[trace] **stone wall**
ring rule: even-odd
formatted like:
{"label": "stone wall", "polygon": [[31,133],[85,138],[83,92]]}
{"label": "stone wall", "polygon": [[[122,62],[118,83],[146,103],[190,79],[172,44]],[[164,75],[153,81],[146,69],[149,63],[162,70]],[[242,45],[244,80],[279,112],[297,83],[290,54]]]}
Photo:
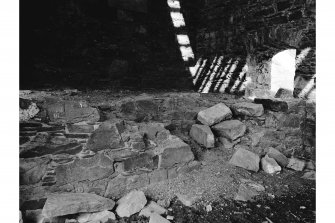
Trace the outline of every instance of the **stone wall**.
{"label": "stone wall", "polygon": [[[248,67],[247,77],[242,77],[244,81],[250,78],[250,84],[247,88],[247,94],[255,94],[255,92],[270,89],[271,58],[276,54],[284,50],[291,49],[296,49],[296,79],[300,84],[296,83],[297,88],[295,94],[299,93],[306,83],[315,73],[315,1],[311,0],[260,0],[256,1],[240,0],[233,1],[207,0],[203,0],[199,6],[200,15],[196,43],[196,49],[198,58],[206,58],[215,63],[215,56],[224,56],[226,61],[232,60],[239,61]],[[241,68],[236,71],[232,72],[232,79],[241,79]],[[221,67],[229,67],[229,63],[225,62]],[[221,89],[229,92],[230,88],[225,89]],[[222,75],[218,78],[225,79]]]}

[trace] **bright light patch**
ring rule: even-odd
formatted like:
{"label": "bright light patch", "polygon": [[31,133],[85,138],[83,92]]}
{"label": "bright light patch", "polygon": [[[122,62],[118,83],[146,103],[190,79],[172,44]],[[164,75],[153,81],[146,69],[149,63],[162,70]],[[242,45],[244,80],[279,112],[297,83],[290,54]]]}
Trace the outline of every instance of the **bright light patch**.
{"label": "bright light patch", "polygon": [[296,68],[298,68],[298,67],[306,57],[310,51],[311,49],[312,48],[308,47],[303,50],[301,52],[297,57],[296,60]]}
{"label": "bright light patch", "polygon": [[248,70],[248,68],[247,63],[242,69],[242,70],[239,75],[237,79],[236,79],[234,84],[231,89],[230,92],[233,93],[241,89],[237,89],[237,88],[241,82],[243,78]]}
{"label": "bright light patch", "polygon": [[185,26],[185,21],[182,13],[178,12],[170,12],[170,13],[174,27],[178,28],[181,27]]}
{"label": "bright light patch", "polygon": [[301,98],[305,98],[308,93],[314,88],[315,84],[315,74],[312,78],[306,85],[299,94],[298,97]]}
{"label": "bright light patch", "polygon": [[194,77],[193,82],[194,86],[196,84],[201,73],[204,68],[205,65],[207,61],[207,59],[203,60],[201,64],[201,59],[200,59],[198,60],[196,65],[192,67],[189,67],[189,70],[192,76],[193,77]]}
{"label": "bright light patch", "polygon": [[180,6],[180,2],[177,0],[169,0],[167,1],[170,8],[178,9],[182,8]]}
{"label": "bright light patch", "polygon": [[186,46],[180,46],[180,52],[181,50],[182,57],[185,62],[191,60],[189,59],[193,59],[194,57],[193,51],[191,47],[190,46],[184,47]]}
{"label": "bright light patch", "polygon": [[181,45],[189,45],[190,43],[190,41],[188,36],[189,35],[179,34],[177,36],[178,43]]}
{"label": "bright light patch", "polygon": [[296,55],[296,50],[294,49],[290,49],[278,53],[274,56],[273,57],[271,63],[271,93],[273,97],[281,87],[282,88],[293,92],[294,88],[294,81],[295,71],[296,59],[295,61]]}
{"label": "bright light patch", "polygon": [[[210,70],[208,74],[206,74],[210,76],[209,77],[207,80],[205,85],[201,91],[203,93],[208,93],[210,89],[213,84],[214,77],[217,76],[218,71],[222,63],[222,61],[224,57],[222,56],[220,56],[216,64],[213,63],[214,67],[211,69]],[[215,62],[215,59],[214,60]]]}

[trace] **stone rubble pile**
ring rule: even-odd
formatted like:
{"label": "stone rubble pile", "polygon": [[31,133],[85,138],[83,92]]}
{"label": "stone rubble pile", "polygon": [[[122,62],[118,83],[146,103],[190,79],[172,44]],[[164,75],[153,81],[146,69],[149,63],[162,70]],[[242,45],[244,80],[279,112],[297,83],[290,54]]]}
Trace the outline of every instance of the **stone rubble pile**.
{"label": "stone rubble pile", "polygon": [[[299,154],[294,156],[291,151],[303,151],[312,150],[315,146],[313,131],[315,127],[315,105],[310,105],[300,101],[286,101],[256,100],[252,103],[233,99],[219,99],[215,101],[206,100],[197,94],[170,94],[164,97],[155,97],[144,94],[108,104],[94,104],[94,102],[64,100],[44,94],[33,100],[29,99],[31,93],[27,93],[20,101],[20,198],[23,205],[46,199],[52,200],[49,195],[66,193],[93,194],[109,199],[117,200],[130,192],[161,181],[174,178],[181,174],[201,167],[201,162],[196,161],[190,145],[197,144],[209,149],[222,145],[226,150],[234,152],[228,163],[255,172],[261,169],[270,174],[279,173],[284,167],[299,171],[307,171],[303,178],[311,180],[315,179],[315,164],[311,161],[307,162],[295,157],[304,157]],[[83,214],[80,219],[94,222],[98,218],[112,218],[113,213],[104,208],[103,210],[96,210],[90,214]],[[23,215],[35,217],[42,209],[27,209]],[[246,184],[247,189],[241,188],[241,195],[246,191],[261,192],[250,189],[250,184]],[[150,203],[147,210],[142,213],[145,217],[155,205]],[[160,217],[151,214],[151,222]],[[193,198],[188,198],[185,203],[193,203]],[[183,201],[183,194],[178,198]],[[166,206],[157,201],[162,206]]]}
{"label": "stone rubble pile", "polygon": [[60,193],[48,195],[42,210],[37,210],[30,216],[25,216],[20,213],[20,222],[23,223],[22,219],[33,220],[37,222],[50,223],[107,223],[118,218],[128,218],[135,214],[149,218],[149,222],[156,223],[167,223],[171,222],[166,218],[173,219],[173,216],[168,216],[168,210],[162,207],[153,201],[148,202],[143,192],[138,190],[133,190],[115,202],[111,199],[106,198],[90,193]]}
{"label": "stone rubble pile", "polygon": [[[228,106],[221,102],[209,108],[200,111],[197,116],[197,120],[200,124],[194,124],[190,131],[190,135],[194,141],[206,148],[213,148],[218,142],[223,144],[224,148],[229,149],[234,147],[235,151],[228,163],[251,171],[258,172],[260,168],[265,172],[269,174],[273,174],[281,172],[282,168],[287,168],[299,171],[303,171],[306,165],[305,161],[294,157],[289,158],[274,147],[281,146],[280,141],[285,139],[280,135],[286,133],[281,131],[273,130],[275,128],[288,132],[289,139],[298,132],[297,128],[300,124],[299,120],[299,116],[282,113],[276,114],[279,112],[287,112],[292,110],[300,112],[301,108],[299,103],[293,102],[288,103],[279,100],[263,99],[255,99],[255,103],[247,102],[239,102]],[[260,143],[267,153],[254,153],[252,148],[256,148]],[[244,145],[240,142],[246,139],[246,133],[253,143]],[[251,123],[256,124],[256,126],[247,126],[248,117],[252,119]],[[313,172],[305,174],[305,178],[313,178]],[[267,118],[274,113],[275,117]],[[270,110],[265,114],[264,109]],[[266,128],[260,127],[264,124]]]}

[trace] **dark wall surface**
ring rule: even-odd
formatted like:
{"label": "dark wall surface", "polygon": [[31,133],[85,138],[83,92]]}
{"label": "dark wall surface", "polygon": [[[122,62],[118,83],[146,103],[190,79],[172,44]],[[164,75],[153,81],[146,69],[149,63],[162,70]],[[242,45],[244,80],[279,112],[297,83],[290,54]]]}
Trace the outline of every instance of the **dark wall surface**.
{"label": "dark wall surface", "polygon": [[29,1],[21,1],[20,28],[21,53],[20,89],[33,88],[56,88],[61,87],[131,89],[186,89],[190,90],[192,86],[189,75],[186,71],[175,38],[175,34],[166,0],[147,0],[133,1],[103,0],[33,0]]}

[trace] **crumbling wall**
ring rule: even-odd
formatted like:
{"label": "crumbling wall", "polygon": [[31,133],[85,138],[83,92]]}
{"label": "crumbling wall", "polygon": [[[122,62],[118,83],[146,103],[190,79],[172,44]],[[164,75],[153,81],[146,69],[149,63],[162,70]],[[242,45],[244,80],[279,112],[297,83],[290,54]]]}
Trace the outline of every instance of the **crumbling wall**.
{"label": "crumbling wall", "polygon": [[[224,56],[227,60],[232,59],[246,64],[248,68],[247,75],[250,79],[250,83],[247,88],[247,94],[251,94],[256,92],[260,92],[258,96],[270,88],[271,58],[276,54],[284,50],[291,49],[296,49],[297,60],[296,65],[296,80],[299,80],[300,85],[296,83],[297,88],[295,94],[298,94],[308,81],[315,73],[315,0],[261,0],[257,1],[245,0],[226,1],[214,0],[203,0],[199,6],[200,10],[200,16],[196,43],[197,47],[198,58],[207,58],[211,61],[214,61],[215,56]],[[232,79],[238,79],[241,70],[238,70],[232,74]],[[223,63],[223,68],[230,63]],[[230,91],[229,86],[225,91]],[[249,78],[243,78],[244,82]]]}

